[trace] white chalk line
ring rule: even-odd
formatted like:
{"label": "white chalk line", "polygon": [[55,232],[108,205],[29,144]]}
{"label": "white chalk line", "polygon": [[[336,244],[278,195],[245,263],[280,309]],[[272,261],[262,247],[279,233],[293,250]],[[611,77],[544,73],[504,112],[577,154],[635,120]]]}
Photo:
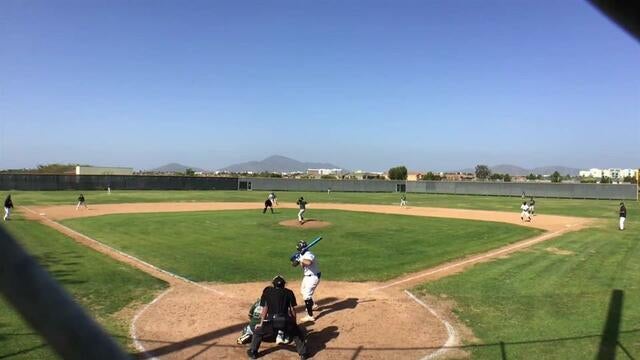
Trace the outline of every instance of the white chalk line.
{"label": "white chalk line", "polygon": [[114,248],[105,244],[86,235],[76,231],[60,223],[50,219],[43,215],[41,215],[27,207],[22,206],[28,211],[41,217],[46,221],[50,222],[64,229],[69,232],[81,237],[90,242],[109,250],[138,263],[174,278],[197,287],[217,294],[221,296],[232,297],[218,290],[203,285],[181,276],[160,268],[136,257]]}
{"label": "white chalk line", "polygon": [[445,327],[447,331],[448,337],[446,341],[439,349],[434,352],[423,357],[419,360],[429,360],[434,359],[438,357],[448,351],[448,349],[458,344],[458,337],[457,333],[454,328],[447,320],[442,317],[434,310],[425,303],[407,290],[403,291],[412,299],[420,305],[426,309],[442,323]]}
{"label": "white chalk line", "polygon": [[144,355],[145,359],[153,360],[157,360],[157,358],[148,353],[146,349],[142,344],[137,337],[137,330],[135,325],[140,316],[144,314],[150,306],[154,304],[174,289],[175,288],[170,287],[162,293],[152,301],[144,306],[141,310],[139,310],[132,320],[130,327],[130,336],[133,341],[135,347]]}
{"label": "white chalk line", "polygon": [[370,291],[376,291],[396,286],[408,282],[432,275],[441,272],[445,271],[487,258],[491,258],[506,252],[510,252],[530,245],[537,242],[541,242],[551,237],[554,237],[565,231],[563,230],[557,230],[557,231],[542,235],[526,241],[514,244],[508,247],[482,255],[477,256],[439,268],[404,279],[382,286],[370,289]]}

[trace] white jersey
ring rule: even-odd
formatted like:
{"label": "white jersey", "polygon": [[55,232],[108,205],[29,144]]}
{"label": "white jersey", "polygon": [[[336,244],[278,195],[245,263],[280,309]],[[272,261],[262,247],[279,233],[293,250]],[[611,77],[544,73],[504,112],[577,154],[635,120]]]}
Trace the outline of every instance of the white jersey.
{"label": "white jersey", "polygon": [[525,204],[523,204],[521,205],[521,209],[523,212],[527,212],[529,210],[529,206]]}
{"label": "white jersey", "polygon": [[319,273],[319,269],[316,259],[315,261],[315,257],[311,252],[307,251],[300,258],[300,260],[301,264],[303,260],[310,260],[312,263],[308,266],[302,266],[304,276],[309,276],[316,275]]}

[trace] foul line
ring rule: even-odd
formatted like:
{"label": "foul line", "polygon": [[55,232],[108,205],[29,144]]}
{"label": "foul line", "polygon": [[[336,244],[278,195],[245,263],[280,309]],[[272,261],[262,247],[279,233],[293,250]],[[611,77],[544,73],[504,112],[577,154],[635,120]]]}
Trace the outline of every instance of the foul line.
{"label": "foul line", "polygon": [[51,223],[71,233],[81,237],[86,240],[120,255],[152,269],[174,278],[181,281],[208,291],[215,293],[221,296],[232,297],[224,293],[215,289],[207,287],[181,276],[160,268],[136,257],[114,248],[87,236],[55,221],[50,219],[45,216],[38,213],[27,207],[23,206],[21,207],[32,213],[39,216],[46,221]]}
{"label": "foul line", "polygon": [[174,289],[175,288],[170,287],[162,293],[152,301],[144,306],[134,317],[131,322],[130,329],[130,336],[133,341],[134,345],[141,353],[145,359],[154,360],[159,360],[149,353],[138,339],[136,333],[136,323],[139,317],[143,315],[151,305],[155,304],[158,301]]}
{"label": "foul line", "polygon": [[425,277],[470,263],[478,261],[487,258],[494,257],[500,254],[516,250],[520,248],[526,247],[534,243],[543,241],[551,237],[555,237],[565,231],[563,230],[557,230],[557,231],[536,237],[530,240],[514,244],[508,247],[482,255],[477,256],[439,268],[433,270],[428,272],[419,274],[411,277],[378,287],[370,289],[370,291],[374,291],[381,290]]}
{"label": "foul line", "polygon": [[429,360],[434,359],[445,353],[451,347],[455,346],[458,341],[458,337],[456,332],[452,325],[448,321],[443,318],[434,310],[407,290],[403,291],[412,299],[420,305],[426,309],[442,323],[443,323],[448,333],[448,337],[445,343],[436,351],[423,357],[419,360]]}

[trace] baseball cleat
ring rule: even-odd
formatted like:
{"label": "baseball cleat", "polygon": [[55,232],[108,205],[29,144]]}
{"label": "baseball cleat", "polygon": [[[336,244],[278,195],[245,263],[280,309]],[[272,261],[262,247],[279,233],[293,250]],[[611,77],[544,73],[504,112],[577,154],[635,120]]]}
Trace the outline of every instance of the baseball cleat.
{"label": "baseball cleat", "polygon": [[312,316],[306,315],[308,316],[303,317],[301,320],[303,322],[315,322],[315,318]]}

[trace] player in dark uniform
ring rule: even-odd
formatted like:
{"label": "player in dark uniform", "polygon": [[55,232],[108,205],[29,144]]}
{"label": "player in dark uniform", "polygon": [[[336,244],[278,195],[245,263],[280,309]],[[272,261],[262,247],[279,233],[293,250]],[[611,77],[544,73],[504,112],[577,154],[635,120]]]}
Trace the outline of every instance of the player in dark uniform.
{"label": "player in dark uniform", "polygon": [[529,203],[529,212],[531,216],[534,216],[535,212],[535,201],[533,197],[531,197]]}
{"label": "player in dark uniform", "polygon": [[10,213],[14,206],[11,199],[11,195],[8,195],[5,200],[4,205],[5,214],[3,219],[4,221],[9,220],[10,220]]}
{"label": "player in dark uniform", "polygon": [[80,194],[78,198],[78,203],[76,209],[77,211],[82,205],[86,210],[87,206],[85,200],[85,196],[84,198],[83,194]]}
{"label": "player in dark uniform", "polygon": [[285,287],[286,282],[282,276],[278,275],[272,281],[273,286],[266,287],[263,291],[260,301],[262,308],[260,324],[256,325],[250,348],[247,352],[250,359],[256,359],[258,356],[258,351],[263,337],[274,334],[280,329],[292,337],[295,342],[297,352],[302,360],[307,359],[305,337],[302,330],[298,326],[296,320],[296,314],[294,308],[297,304],[294,293]]}
{"label": "player in dark uniform", "polygon": [[624,230],[625,221],[627,216],[627,211],[625,206],[623,202],[620,203],[619,216],[619,230]]}
{"label": "player in dark uniform", "polygon": [[271,199],[270,197],[265,200],[264,205],[263,214],[266,213],[266,212],[268,208],[270,209],[272,214],[274,213],[273,206],[273,204]]}

